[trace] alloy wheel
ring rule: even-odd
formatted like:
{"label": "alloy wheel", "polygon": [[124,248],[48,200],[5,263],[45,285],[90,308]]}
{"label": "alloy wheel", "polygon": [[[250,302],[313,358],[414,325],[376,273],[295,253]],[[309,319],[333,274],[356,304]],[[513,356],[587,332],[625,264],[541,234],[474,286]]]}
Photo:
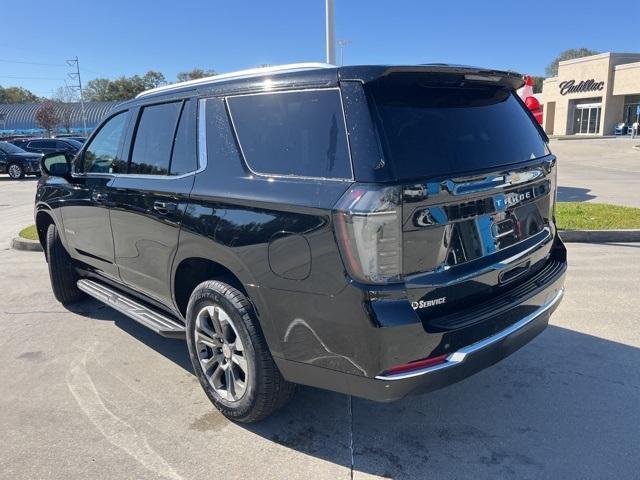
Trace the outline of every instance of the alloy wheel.
{"label": "alloy wheel", "polygon": [[243,345],[235,325],[227,312],[218,305],[213,305],[202,308],[196,317],[194,337],[200,365],[211,386],[220,397],[230,402],[240,401],[246,391],[249,374],[247,361]]}
{"label": "alloy wheel", "polygon": [[19,179],[22,175],[22,170],[20,166],[15,164],[12,164],[9,168],[9,176],[13,179]]}

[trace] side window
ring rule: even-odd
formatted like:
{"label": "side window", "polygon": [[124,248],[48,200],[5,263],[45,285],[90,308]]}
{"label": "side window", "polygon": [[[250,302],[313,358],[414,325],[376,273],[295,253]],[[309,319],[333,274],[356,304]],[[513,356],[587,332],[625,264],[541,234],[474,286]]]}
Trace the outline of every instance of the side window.
{"label": "side window", "polygon": [[61,141],[56,141],[55,144],[55,148],[58,150],[69,150],[70,148],[69,144],[66,143]]}
{"label": "side window", "polygon": [[227,98],[230,113],[245,160],[250,169],[258,173],[266,174],[346,179],[352,178],[351,167],[341,101],[339,92],[334,89],[239,96]]}
{"label": "side window", "polygon": [[168,103],[143,107],[140,114],[132,150],[129,169],[130,174],[168,175],[172,149],[178,119],[182,108],[183,102]]}
{"label": "side window", "polygon": [[187,100],[183,107],[175,137],[170,167],[169,175],[180,175],[192,172],[198,169],[197,160],[196,142],[197,142],[195,100]]}
{"label": "side window", "polygon": [[117,173],[121,169],[122,163],[117,157],[118,152],[126,123],[127,116],[126,112],[122,112],[111,118],[104,124],[93,138],[84,151],[84,153],[81,157],[80,171],[86,173]]}

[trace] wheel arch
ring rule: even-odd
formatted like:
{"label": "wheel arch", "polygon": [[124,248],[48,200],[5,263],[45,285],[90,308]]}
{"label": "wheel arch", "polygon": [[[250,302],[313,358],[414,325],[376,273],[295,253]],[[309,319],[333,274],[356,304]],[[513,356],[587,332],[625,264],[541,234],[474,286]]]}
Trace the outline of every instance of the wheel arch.
{"label": "wheel arch", "polygon": [[186,311],[189,299],[192,293],[199,284],[207,280],[218,280],[223,281],[228,284],[239,290],[248,298],[250,298],[248,293],[243,283],[233,271],[221,263],[208,258],[197,256],[182,258],[174,270],[172,290],[175,304],[182,316],[186,318]]}
{"label": "wheel arch", "polygon": [[39,209],[35,216],[35,223],[39,241],[45,253],[45,257],[47,255],[46,246],[46,241],[47,231],[50,225],[55,224],[59,231],[59,228],[56,224],[55,219],[53,215],[49,210],[45,209]]}
{"label": "wheel arch", "polygon": [[268,314],[266,306],[254,281],[241,274],[242,268],[238,265],[238,269],[233,268],[233,260],[226,262],[221,261],[208,255],[202,255],[202,250],[198,254],[176,258],[174,264],[171,289],[174,303],[182,318],[186,320],[186,311],[189,299],[193,291],[202,282],[208,280],[220,280],[234,287],[244,294],[252,305],[260,326],[271,351],[276,356],[281,355],[281,346],[280,341]]}

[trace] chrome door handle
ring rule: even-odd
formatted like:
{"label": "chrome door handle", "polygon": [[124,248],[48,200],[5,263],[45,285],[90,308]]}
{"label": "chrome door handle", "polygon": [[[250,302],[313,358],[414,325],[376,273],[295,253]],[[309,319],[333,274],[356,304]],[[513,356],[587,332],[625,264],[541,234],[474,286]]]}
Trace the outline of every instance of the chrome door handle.
{"label": "chrome door handle", "polygon": [[106,203],[108,199],[108,195],[103,193],[93,193],[92,195],[92,199],[97,203],[102,204]]}
{"label": "chrome door handle", "polygon": [[172,202],[168,202],[156,201],[154,203],[154,210],[163,215],[165,215],[176,210],[177,210],[177,204]]}

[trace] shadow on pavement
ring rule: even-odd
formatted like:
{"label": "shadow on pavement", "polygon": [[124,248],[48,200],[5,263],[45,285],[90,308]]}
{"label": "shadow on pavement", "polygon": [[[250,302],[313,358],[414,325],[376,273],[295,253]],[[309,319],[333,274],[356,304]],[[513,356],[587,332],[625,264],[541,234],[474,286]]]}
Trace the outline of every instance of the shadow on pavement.
{"label": "shadow on pavement", "polygon": [[[354,471],[390,478],[558,478],[635,478],[640,468],[640,456],[636,454],[640,439],[640,349],[555,326],[551,326],[530,344],[498,364],[457,384],[427,395],[410,397],[396,403],[382,404],[302,386],[292,401],[275,415],[256,425],[239,425],[255,434],[293,450],[349,468],[353,463]],[[87,301],[78,305],[76,312],[92,318],[113,321],[125,331],[191,373],[186,343],[161,337],[111,309],[97,307],[97,302]]]}
{"label": "shadow on pavement", "polygon": [[596,196],[589,193],[592,190],[587,188],[572,187],[558,186],[557,191],[557,201],[564,202],[578,202],[587,201],[596,198]]}
{"label": "shadow on pavement", "polygon": [[335,434],[334,417],[353,422],[353,454],[355,470],[391,478],[630,478],[637,474],[640,462],[636,447],[640,442],[640,374],[640,349],[551,325],[544,333],[527,346],[502,362],[462,382],[431,394],[407,398],[397,403],[383,404],[353,398],[353,418],[348,418],[348,397],[303,387],[297,397],[279,414],[258,425],[248,427],[251,431],[309,455],[319,456],[329,461],[342,463],[350,441],[345,434]]}

